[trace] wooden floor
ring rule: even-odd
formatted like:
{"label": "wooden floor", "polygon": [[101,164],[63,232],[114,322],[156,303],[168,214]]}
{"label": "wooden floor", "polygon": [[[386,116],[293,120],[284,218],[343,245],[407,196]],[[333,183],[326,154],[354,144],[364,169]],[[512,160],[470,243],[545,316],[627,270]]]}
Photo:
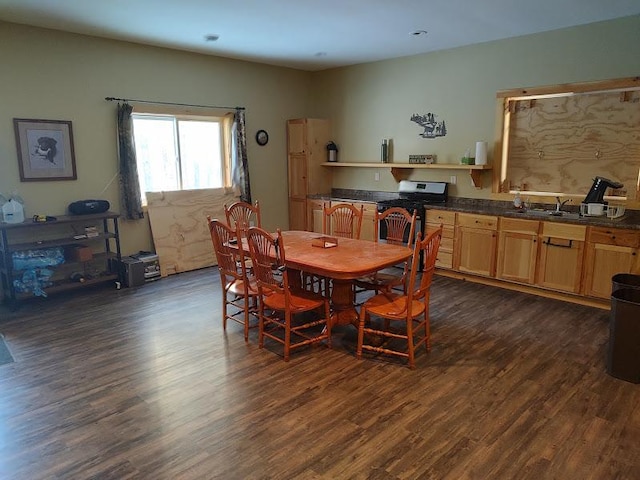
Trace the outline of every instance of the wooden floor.
{"label": "wooden floor", "polygon": [[177,275],[137,289],[101,289],[24,305],[17,313],[0,310],[0,328],[16,361],[0,367],[0,479],[544,479],[640,479],[640,387],[606,375],[604,358],[608,337],[608,312],[448,278],[437,278],[432,291],[433,350],[430,354],[420,351],[414,372],[396,361],[372,358],[359,361],[354,356],[355,332],[349,325],[335,331],[333,350],[315,346],[295,353],[286,364],[273,346],[258,350],[255,329],[245,345],[240,325],[231,323],[226,334],[221,330],[218,272],[209,269]]}

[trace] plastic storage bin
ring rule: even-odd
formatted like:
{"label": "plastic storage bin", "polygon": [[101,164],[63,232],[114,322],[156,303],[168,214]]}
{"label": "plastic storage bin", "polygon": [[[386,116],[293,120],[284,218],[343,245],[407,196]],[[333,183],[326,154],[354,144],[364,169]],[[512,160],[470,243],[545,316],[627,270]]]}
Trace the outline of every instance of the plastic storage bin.
{"label": "plastic storage bin", "polygon": [[610,335],[607,359],[607,371],[611,376],[634,383],[640,383],[640,276],[630,276],[638,279],[628,278],[634,282],[638,280],[638,288],[627,288],[622,284],[614,285],[611,300],[610,325]]}

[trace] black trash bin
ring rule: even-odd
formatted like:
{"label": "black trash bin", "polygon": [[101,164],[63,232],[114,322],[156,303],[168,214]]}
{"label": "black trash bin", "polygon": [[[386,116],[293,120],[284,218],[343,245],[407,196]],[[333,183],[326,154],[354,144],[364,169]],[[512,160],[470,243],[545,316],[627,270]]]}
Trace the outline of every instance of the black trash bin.
{"label": "black trash bin", "polygon": [[634,383],[640,383],[640,288],[619,288],[612,293],[611,300],[610,327],[610,335],[607,362],[607,372],[617,378]]}
{"label": "black trash bin", "polygon": [[612,293],[619,289],[623,288],[640,289],[640,275],[623,273],[613,275],[612,280]]}

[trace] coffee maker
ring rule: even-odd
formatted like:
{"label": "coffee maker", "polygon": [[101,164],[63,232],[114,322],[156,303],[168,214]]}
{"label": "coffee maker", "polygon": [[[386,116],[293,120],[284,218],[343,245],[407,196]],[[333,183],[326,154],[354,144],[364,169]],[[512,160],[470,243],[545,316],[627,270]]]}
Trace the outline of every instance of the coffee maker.
{"label": "coffee maker", "polygon": [[582,203],[585,204],[604,204],[604,196],[607,188],[619,189],[623,187],[623,184],[611,180],[603,177],[596,176],[590,190]]}

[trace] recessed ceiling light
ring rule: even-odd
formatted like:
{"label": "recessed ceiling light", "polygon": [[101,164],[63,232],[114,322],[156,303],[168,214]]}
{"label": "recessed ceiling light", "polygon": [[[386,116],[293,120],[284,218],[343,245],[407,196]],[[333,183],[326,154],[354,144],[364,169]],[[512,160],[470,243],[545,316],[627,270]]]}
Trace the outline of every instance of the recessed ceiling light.
{"label": "recessed ceiling light", "polygon": [[411,31],[411,35],[416,36],[420,36],[427,35],[428,32],[425,30],[416,30],[412,32]]}
{"label": "recessed ceiling light", "polygon": [[209,34],[204,37],[206,42],[214,42],[218,40],[219,39],[219,35],[217,34]]}

